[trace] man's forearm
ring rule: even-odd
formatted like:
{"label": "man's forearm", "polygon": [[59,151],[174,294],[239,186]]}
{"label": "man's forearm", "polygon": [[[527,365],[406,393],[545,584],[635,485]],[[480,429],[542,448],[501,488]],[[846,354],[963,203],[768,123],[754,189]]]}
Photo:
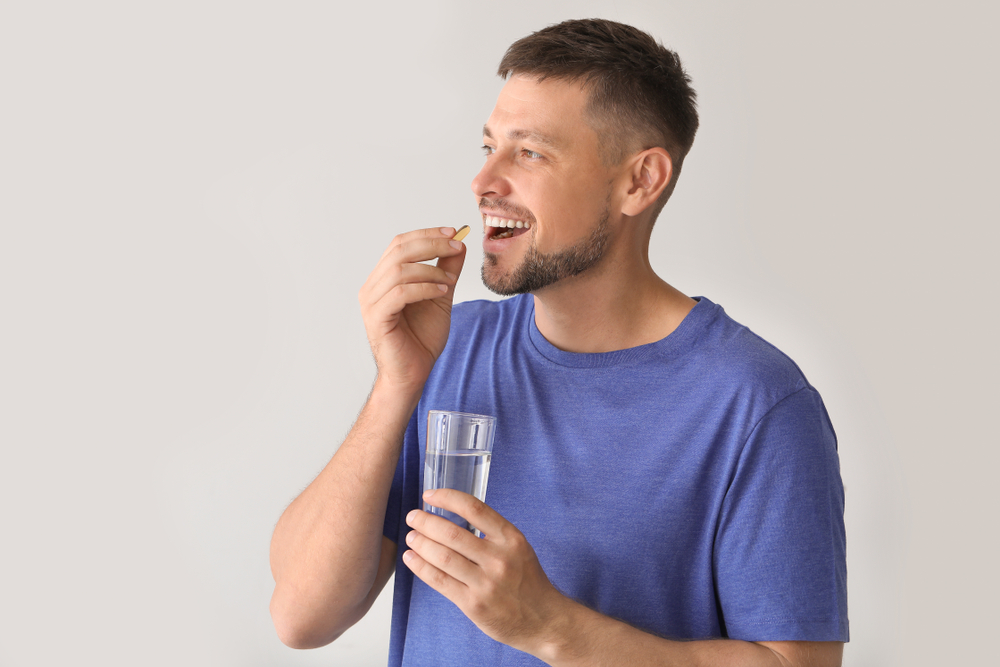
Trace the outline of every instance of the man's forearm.
{"label": "man's forearm", "polygon": [[566,598],[565,612],[530,652],[553,667],[602,667],[616,665],[672,667],[839,667],[842,662],[843,643],[838,642],[750,642],[727,639],[688,641],[671,641],[642,631],[627,624],[601,614]]}
{"label": "man's forearm", "polygon": [[369,597],[379,569],[385,507],[408,421],[419,396],[386,389],[377,383],[347,438],[321,473],[284,512],[276,525],[271,544],[271,568],[276,584],[271,603],[271,612],[280,636],[289,645],[303,647],[327,644],[360,618],[372,601]]}

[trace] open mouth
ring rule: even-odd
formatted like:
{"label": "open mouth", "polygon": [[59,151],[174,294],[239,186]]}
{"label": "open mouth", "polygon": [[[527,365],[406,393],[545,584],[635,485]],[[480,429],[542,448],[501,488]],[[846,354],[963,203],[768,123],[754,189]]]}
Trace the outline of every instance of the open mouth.
{"label": "open mouth", "polygon": [[484,219],[487,229],[487,238],[492,239],[502,239],[511,238],[524,233],[531,228],[531,222],[519,220],[495,217],[497,216],[485,215]]}

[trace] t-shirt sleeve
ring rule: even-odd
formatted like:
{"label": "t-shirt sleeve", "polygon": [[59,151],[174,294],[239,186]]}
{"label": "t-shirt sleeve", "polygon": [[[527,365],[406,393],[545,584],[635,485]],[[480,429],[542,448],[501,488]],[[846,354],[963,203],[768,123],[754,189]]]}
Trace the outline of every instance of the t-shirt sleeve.
{"label": "t-shirt sleeve", "polygon": [[808,386],[779,401],[755,426],[743,449],[721,512],[714,559],[717,589],[726,637],[751,641],[847,641],[849,637],[846,580],[846,540],[844,524],[844,496],[834,431],[818,393]]}
{"label": "t-shirt sleeve", "polygon": [[419,443],[416,411],[414,411],[404,435],[404,440],[388,499],[382,535],[399,545],[402,539],[401,530],[405,528],[403,520],[407,513],[416,507],[419,494]]}

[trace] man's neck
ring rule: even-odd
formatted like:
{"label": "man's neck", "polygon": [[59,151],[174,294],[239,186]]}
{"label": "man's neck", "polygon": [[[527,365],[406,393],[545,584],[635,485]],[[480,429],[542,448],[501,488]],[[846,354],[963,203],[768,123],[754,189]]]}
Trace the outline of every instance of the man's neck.
{"label": "man's neck", "polygon": [[587,353],[607,352],[635,347],[663,339],[676,329],[696,303],[658,277],[645,261],[641,264],[616,262],[609,256],[600,266],[574,277],[565,279],[534,294],[536,325],[543,336],[557,348],[570,352]]}

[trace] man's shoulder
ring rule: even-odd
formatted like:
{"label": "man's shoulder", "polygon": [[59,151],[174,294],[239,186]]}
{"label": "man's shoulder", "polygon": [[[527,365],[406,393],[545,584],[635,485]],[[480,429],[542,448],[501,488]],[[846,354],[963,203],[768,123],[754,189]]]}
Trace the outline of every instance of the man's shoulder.
{"label": "man's shoulder", "polygon": [[698,363],[704,363],[706,372],[731,382],[752,386],[766,387],[773,391],[787,394],[809,385],[798,365],[784,352],[745,325],[734,320],[719,306],[712,304],[714,308],[711,317],[707,319],[695,347]]}

